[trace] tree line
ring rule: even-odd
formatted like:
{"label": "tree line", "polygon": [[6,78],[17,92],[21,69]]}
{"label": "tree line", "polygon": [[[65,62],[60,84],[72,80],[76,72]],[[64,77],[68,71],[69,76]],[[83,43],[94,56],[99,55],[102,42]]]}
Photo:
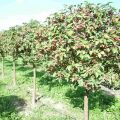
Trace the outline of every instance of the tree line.
{"label": "tree line", "polygon": [[84,87],[84,120],[89,120],[89,114],[88,99],[90,93],[97,90],[101,84],[108,83],[114,85],[120,80],[120,13],[115,10],[110,4],[92,4],[87,2],[83,4],[67,6],[66,8],[49,16],[43,24],[35,20],[28,23],[24,23],[20,26],[15,26],[8,29],[10,30],[5,30],[0,32],[0,53],[2,60],[2,78],[4,78],[4,60],[9,54],[13,59],[13,73],[14,71],[13,82],[16,86],[16,61],[19,57],[23,59],[24,62],[31,64],[33,71],[33,96],[32,101],[33,107],[35,104],[36,92],[36,66],[40,65],[40,62],[44,63],[44,60],[47,61],[45,67],[46,67],[46,71],[57,78],[62,80],[66,80],[77,84],[77,86],[81,86]]}

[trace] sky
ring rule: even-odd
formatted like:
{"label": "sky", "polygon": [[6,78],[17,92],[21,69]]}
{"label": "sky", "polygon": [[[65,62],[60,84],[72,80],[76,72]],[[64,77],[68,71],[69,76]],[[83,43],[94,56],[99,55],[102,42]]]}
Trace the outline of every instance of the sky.
{"label": "sky", "polygon": [[[64,8],[64,5],[74,4],[78,4],[82,2],[84,2],[84,0],[0,0],[0,31],[6,29],[7,29],[12,26],[19,25],[20,25],[24,22],[28,22],[32,19],[35,19],[39,21],[43,21],[51,14],[60,10]],[[120,0],[85,0],[94,3],[103,3],[112,2],[112,4],[111,5],[118,9],[120,9]]]}

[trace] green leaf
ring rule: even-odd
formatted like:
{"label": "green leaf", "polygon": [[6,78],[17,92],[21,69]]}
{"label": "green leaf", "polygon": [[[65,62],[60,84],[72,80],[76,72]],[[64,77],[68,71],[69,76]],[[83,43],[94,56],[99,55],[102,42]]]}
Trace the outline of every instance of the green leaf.
{"label": "green leaf", "polygon": [[98,57],[101,58],[102,57],[101,53],[98,53]]}
{"label": "green leaf", "polygon": [[68,32],[67,30],[67,35],[72,36],[74,33],[74,31],[70,30]]}

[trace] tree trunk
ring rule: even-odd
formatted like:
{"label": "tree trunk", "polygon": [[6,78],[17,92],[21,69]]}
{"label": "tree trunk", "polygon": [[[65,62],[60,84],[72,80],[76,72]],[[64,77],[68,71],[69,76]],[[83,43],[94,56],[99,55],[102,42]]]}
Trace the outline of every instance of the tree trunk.
{"label": "tree trunk", "polygon": [[16,62],[17,61],[13,60],[13,85],[16,86]]}
{"label": "tree trunk", "polygon": [[84,98],[84,120],[89,120],[89,113],[88,100],[88,95],[89,94],[85,93]]}
{"label": "tree trunk", "polygon": [[36,98],[36,67],[37,66],[33,65],[33,89],[32,102],[32,106],[34,107],[35,106]]}
{"label": "tree trunk", "polygon": [[4,79],[4,57],[2,57],[2,79]]}

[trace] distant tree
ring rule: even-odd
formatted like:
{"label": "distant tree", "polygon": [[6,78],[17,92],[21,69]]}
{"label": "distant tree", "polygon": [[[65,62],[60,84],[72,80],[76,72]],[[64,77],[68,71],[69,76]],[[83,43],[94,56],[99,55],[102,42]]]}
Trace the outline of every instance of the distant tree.
{"label": "distant tree", "polygon": [[6,44],[6,32],[4,31],[5,32],[1,32],[0,35],[0,55],[2,59],[2,80],[4,77],[4,73],[5,75],[4,70],[4,59],[7,53]]}
{"label": "distant tree", "polygon": [[7,32],[7,44],[6,42],[7,46],[8,55],[12,56],[13,62],[13,84],[16,85],[16,61],[20,55],[21,50],[20,49],[20,48],[22,44],[22,40],[20,36],[21,27],[19,26],[14,26],[16,27],[11,27]]}
{"label": "distant tree", "polygon": [[33,108],[35,106],[36,96],[36,69],[38,64],[39,66],[39,61],[42,61],[42,55],[41,57],[39,53],[38,53],[40,46],[41,40],[45,39],[44,38],[42,35],[43,33],[43,28],[45,28],[41,26],[43,25],[39,25],[41,24],[37,21],[32,20],[32,21],[29,22],[31,23],[24,23],[22,30],[24,31],[23,34],[22,39],[23,37],[23,45],[21,47],[21,51],[22,49],[23,53],[21,53],[21,56],[23,59],[24,60],[32,66],[33,72],[33,87],[32,100],[32,104]]}

